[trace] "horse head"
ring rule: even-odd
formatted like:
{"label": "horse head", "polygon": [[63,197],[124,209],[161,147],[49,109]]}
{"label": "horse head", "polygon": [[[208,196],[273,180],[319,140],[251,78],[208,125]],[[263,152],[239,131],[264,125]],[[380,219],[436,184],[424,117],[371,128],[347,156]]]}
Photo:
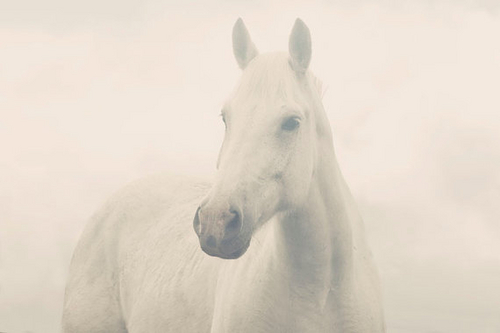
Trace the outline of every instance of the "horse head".
{"label": "horse head", "polygon": [[233,28],[233,49],[235,58],[242,71],[242,77],[234,92],[224,105],[221,114],[226,127],[224,140],[219,155],[215,183],[197,210],[193,221],[194,229],[199,238],[201,247],[207,254],[226,259],[237,259],[248,249],[253,233],[275,215],[301,205],[306,199],[318,156],[317,146],[318,134],[322,132],[316,121],[317,115],[316,109],[321,108],[320,95],[317,82],[308,69],[311,57],[311,40],[309,28],[298,18],[289,36],[289,53],[277,53],[259,54],[242,20],[238,19]]}

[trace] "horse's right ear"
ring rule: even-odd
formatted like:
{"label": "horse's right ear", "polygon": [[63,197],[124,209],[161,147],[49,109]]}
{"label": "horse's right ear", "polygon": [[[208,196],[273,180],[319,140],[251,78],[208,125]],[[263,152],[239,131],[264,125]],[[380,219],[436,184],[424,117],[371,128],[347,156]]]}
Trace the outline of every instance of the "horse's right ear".
{"label": "horse's right ear", "polygon": [[233,52],[238,64],[241,69],[245,69],[248,64],[254,57],[258,55],[258,51],[257,49],[251,40],[249,33],[242,19],[238,17],[238,19],[234,25],[232,35],[233,48]]}

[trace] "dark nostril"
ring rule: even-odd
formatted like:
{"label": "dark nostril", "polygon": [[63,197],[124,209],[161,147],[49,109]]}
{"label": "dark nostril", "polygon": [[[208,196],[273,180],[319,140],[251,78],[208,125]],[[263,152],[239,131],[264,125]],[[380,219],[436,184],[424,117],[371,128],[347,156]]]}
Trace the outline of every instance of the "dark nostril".
{"label": "dark nostril", "polygon": [[197,235],[199,236],[201,231],[200,228],[200,222],[199,217],[200,207],[198,207],[198,209],[196,211],[195,216],[193,220],[193,227]]}
{"label": "dark nostril", "polygon": [[206,246],[213,248],[217,247],[216,246],[216,240],[214,236],[210,235],[209,235],[206,240]]}
{"label": "dark nostril", "polygon": [[232,219],[226,224],[225,229],[225,238],[233,236],[239,233],[241,228],[241,219],[240,215],[237,211],[231,210],[231,214],[233,215]]}

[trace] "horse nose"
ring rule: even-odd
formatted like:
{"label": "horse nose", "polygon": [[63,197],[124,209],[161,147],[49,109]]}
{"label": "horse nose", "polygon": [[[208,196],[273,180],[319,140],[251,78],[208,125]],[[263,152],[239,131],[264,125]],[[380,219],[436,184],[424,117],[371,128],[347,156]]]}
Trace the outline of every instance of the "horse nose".
{"label": "horse nose", "polygon": [[199,206],[193,219],[193,227],[200,240],[200,244],[203,250],[213,252],[220,247],[221,243],[226,244],[239,236],[242,228],[242,215],[238,210],[232,207],[228,210],[219,209],[215,209],[215,207],[203,207]]}
{"label": "horse nose", "polygon": [[215,248],[217,246],[217,242],[214,236],[210,235],[208,235],[204,240],[204,244],[206,247]]}
{"label": "horse nose", "polygon": [[237,210],[232,209],[229,213],[226,218],[223,222],[224,228],[224,239],[232,238],[240,233],[242,224],[241,220],[241,216],[238,212]]}

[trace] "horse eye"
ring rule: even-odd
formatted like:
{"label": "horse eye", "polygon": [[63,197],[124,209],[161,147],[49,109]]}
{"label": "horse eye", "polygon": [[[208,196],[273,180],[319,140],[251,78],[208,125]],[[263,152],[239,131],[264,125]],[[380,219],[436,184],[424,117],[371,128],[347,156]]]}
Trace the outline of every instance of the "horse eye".
{"label": "horse eye", "polygon": [[292,131],[298,128],[300,124],[300,122],[298,118],[296,117],[289,117],[282,123],[281,128],[286,131]]}

